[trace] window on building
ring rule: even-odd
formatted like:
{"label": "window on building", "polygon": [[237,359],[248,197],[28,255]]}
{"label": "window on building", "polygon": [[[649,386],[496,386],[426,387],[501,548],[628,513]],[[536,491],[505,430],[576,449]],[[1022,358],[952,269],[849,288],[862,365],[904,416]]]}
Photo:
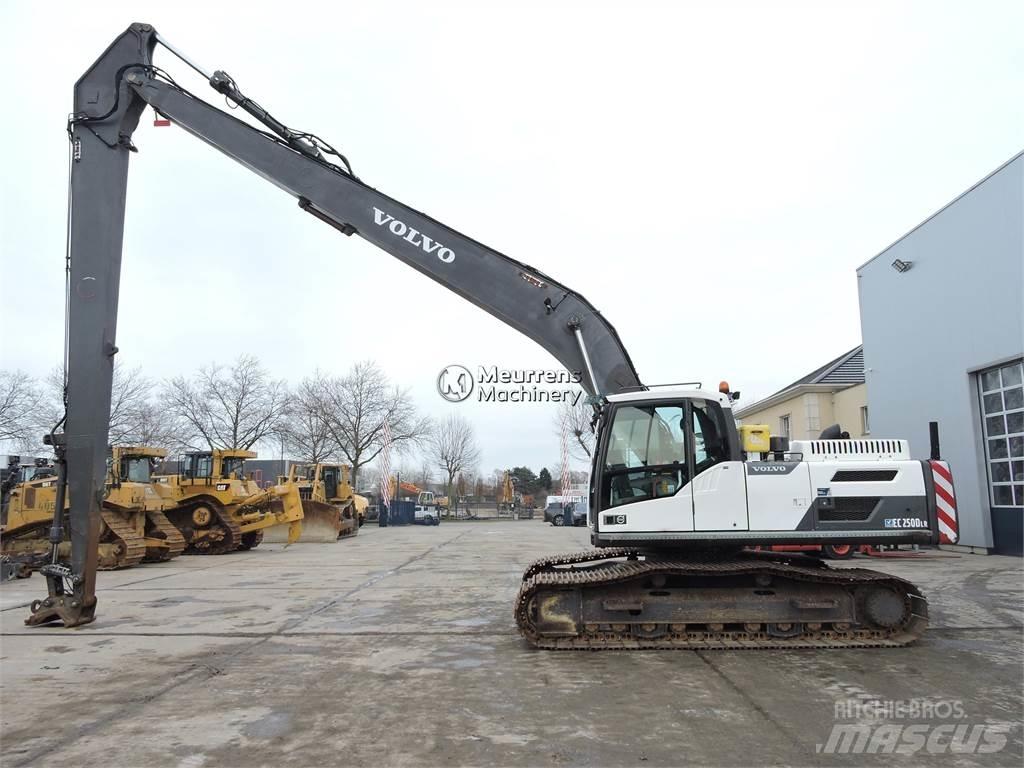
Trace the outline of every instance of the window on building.
{"label": "window on building", "polygon": [[1024,507],[1024,360],[981,372],[978,376],[978,382],[991,504],[997,507]]}
{"label": "window on building", "polygon": [[787,415],[781,416],[779,420],[779,432],[781,436],[789,438],[791,436],[790,429],[790,416],[788,413]]}
{"label": "window on building", "polygon": [[870,429],[868,407],[863,405],[860,409],[861,422],[862,434],[866,435],[870,434]]}

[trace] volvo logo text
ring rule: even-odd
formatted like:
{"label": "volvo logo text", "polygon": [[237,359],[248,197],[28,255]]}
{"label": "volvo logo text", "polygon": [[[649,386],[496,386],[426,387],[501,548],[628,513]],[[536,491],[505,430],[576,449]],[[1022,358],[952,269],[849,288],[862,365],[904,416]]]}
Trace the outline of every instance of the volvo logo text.
{"label": "volvo logo text", "polygon": [[748,475],[761,474],[785,475],[791,473],[800,462],[747,462],[746,465]]}
{"label": "volvo logo text", "polygon": [[374,221],[377,226],[386,227],[392,234],[403,239],[411,244],[419,246],[426,254],[436,254],[437,258],[445,263],[452,263],[455,258],[454,252],[426,235],[400,221],[378,208],[374,207]]}

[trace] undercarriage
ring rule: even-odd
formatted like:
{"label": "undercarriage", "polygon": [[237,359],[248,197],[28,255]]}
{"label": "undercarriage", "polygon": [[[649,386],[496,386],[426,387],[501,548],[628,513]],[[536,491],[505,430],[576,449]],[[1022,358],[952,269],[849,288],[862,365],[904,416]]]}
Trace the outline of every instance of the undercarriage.
{"label": "undercarriage", "polygon": [[146,551],[145,562],[163,562],[174,558],[181,554],[186,546],[185,538],[173,525],[162,511],[156,510],[146,510]]}
{"label": "undercarriage", "polygon": [[[141,512],[127,512],[104,506],[101,510],[102,525],[97,551],[97,570],[113,570],[131,567],[141,562],[147,554],[146,538],[138,531]],[[47,518],[3,534],[2,551],[8,562],[19,564],[19,573],[24,574],[50,562],[52,546],[48,538],[52,521]],[[69,557],[71,548],[70,542],[64,541],[58,546],[58,554],[62,557]]]}
{"label": "undercarriage", "polygon": [[927,628],[927,602],[915,585],[890,575],[859,568],[832,568],[816,559],[801,555],[743,552],[648,552],[631,549],[603,549],[540,559],[526,569],[514,609],[520,632],[536,648],[578,650],[621,649],[723,649],[900,647],[916,641]]}
{"label": "undercarriage", "polygon": [[[216,499],[205,498],[185,503],[165,511],[165,515],[178,531],[186,543],[184,554],[216,555],[236,551],[242,544],[242,532],[238,523],[229,512]],[[246,548],[251,548],[260,542],[253,542]]]}

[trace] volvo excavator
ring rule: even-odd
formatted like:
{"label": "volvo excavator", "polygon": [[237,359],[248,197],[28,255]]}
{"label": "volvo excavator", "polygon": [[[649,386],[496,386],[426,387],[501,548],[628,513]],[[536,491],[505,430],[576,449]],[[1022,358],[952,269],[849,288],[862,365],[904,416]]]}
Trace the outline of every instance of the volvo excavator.
{"label": "volvo excavator", "polygon": [[[60,488],[70,487],[71,559],[64,562],[56,551],[45,570],[49,595],[34,604],[27,623],[84,624],[96,616],[95,557],[112,371],[128,165],[137,121],[146,107],[275,185],[312,216],[347,236],[359,236],[531,338],[577,377],[593,405],[596,440],[588,498],[592,550],[537,561],[525,571],[513,612],[522,635],[535,647],[551,649],[841,647],[904,645],[918,639],[927,624],[927,602],[918,588],[904,580],[871,570],[829,567],[817,559],[783,553],[744,551],[750,545],[818,543],[934,544],[956,540],[955,498],[948,466],[939,460],[913,461],[905,440],[807,440],[765,457],[745,452],[732,415],[732,395],[687,385],[645,386],[611,322],[584,297],[533,267],[504,255],[363,183],[343,154],[313,133],[290,128],[247,95],[224,70],[211,72],[178,50],[148,24],[133,24],[112,43],[77,83],[69,126],[71,164],[68,377],[65,430],[54,437]],[[200,74],[236,114],[229,114],[181,87],[151,58],[158,43]]]}

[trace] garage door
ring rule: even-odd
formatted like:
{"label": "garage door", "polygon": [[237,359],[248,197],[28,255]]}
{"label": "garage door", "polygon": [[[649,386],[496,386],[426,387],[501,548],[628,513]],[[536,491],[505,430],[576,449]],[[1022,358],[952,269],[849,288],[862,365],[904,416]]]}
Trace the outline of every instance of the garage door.
{"label": "garage door", "polygon": [[1024,538],[1024,363],[1018,361],[984,371],[978,375],[978,381],[983,427],[994,545],[998,552],[1021,555]]}

